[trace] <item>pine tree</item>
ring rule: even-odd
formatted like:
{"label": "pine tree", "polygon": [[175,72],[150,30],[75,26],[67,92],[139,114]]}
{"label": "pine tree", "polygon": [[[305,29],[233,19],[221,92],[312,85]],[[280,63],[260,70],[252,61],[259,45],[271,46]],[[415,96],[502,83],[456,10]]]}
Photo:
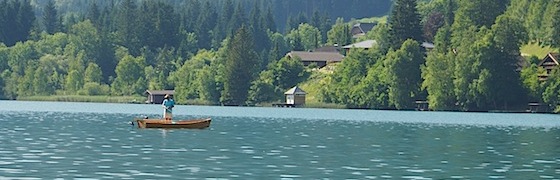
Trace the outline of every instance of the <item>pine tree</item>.
{"label": "pine tree", "polygon": [[195,34],[197,35],[198,39],[198,48],[201,49],[210,49],[212,40],[211,39],[212,36],[211,31],[216,26],[217,20],[217,14],[214,9],[213,5],[210,4],[210,2],[206,2],[202,7],[202,10],[198,18],[195,28]]}
{"label": "pine tree", "polygon": [[[9,7],[7,1],[8,0],[0,0],[0,27],[7,27],[8,18],[7,13]],[[8,28],[0,28],[0,42],[5,42],[7,39],[6,34],[8,30]]]}
{"label": "pine tree", "polygon": [[243,6],[241,2],[239,2],[236,7],[233,14],[231,19],[230,20],[227,33],[229,37],[229,35],[234,35],[239,28],[245,24],[246,26],[247,19],[244,11],[245,11]]}
{"label": "pine tree", "polygon": [[49,0],[43,10],[43,23],[45,32],[46,32],[49,34],[53,34],[59,30],[58,27],[59,27],[58,18],[58,14],[56,9],[52,0]]}
{"label": "pine tree", "polygon": [[328,37],[327,42],[332,45],[336,44],[340,46],[348,44],[352,42],[352,36],[350,32],[350,28],[348,24],[343,22],[345,21],[341,18],[339,18],[336,23],[331,29],[328,33]]}
{"label": "pine tree", "polygon": [[274,16],[271,8],[269,7],[267,10],[265,20],[264,19],[265,25],[265,30],[269,30],[273,32],[277,32],[278,31],[276,25],[274,18]]}
{"label": "pine tree", "polygon": [[257,54],[254,50],[253,40],[247,28],[243,25],[237,32],[229,42],[227,52],[227,57],[224,66],[224,89],[222,92],[221,103],[225,105],[244,105],[247,100],[249,90],[252,82],[258,75],[258,69],[260,66],[259,62],[256,62],[257,58]]}
{"label": "pine tree", "polygon": [[212,38],[212,48],[217,49],[219,48],[222,42],[226,37],[228,33],[228,32],[227,28],[232,17],[234,9],[233,8],[233,4],[232,0],[226,0],[222,7],[222,10],[219,12],[221,13],[217,23],[213,31]]}
{"label": "pine tree", "polygon": [[393,10],[391,14],[389,22],[390,26],[391,46],[394,49],[399,49],[403,42],[408,39],[412,39],[419,42],[423,42],[422,33],[422,28],[420,24],[420,18],[416,8],[416,0],[396,0]]}
{"label": "pine tree", "polygon": [[116,32],[118,40],[117,41],[119,44],[129,49],[130,53],[135,56],[140,54],[140,41],[138,33],[139,31],[138,16],[137,7],[133,0],[124,0],[121,4],[118,10],[118,14],[116,22],[117,32]]}
{"label": "pine tree", "polygon": [[552,18],[551,27],[551,34],[550,36],[551,40],[551,44],[553,47],[560,48],[560,0],[556,0],[552,2],[549,2],[553,5],[554,9],[553,14],[550,15],[554,18]]}
{"label": "pine tree", "polygon": [[93,1],[89,8],[89,9],[86,15],[86,18],[90,20],[95,26],[99,31],[100,29],[101,23],[100,21],[101,13],[97,4],[96,1]]}

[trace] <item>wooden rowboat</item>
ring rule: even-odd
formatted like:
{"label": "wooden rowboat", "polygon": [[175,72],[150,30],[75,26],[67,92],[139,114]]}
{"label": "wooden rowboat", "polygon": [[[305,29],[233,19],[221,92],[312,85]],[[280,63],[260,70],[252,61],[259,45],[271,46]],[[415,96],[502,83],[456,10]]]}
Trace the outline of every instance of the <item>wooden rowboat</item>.
{"label": "wooden rowboat", "polygon": [[209,127],[211,122],[211,118],[203,118],[205,119],[201,119],[181,120],[175,121],[160,119],[135,119],[135,120],[137,124],[138,128],[163,128],[167,129],[178,128],[199,129],[203,129]]}

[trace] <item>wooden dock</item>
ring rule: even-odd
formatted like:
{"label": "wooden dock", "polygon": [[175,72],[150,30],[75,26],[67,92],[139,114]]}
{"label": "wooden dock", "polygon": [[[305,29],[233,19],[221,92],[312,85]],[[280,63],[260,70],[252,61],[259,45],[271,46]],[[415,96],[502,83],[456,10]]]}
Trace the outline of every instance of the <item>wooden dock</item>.
{"label": "wooden dock", "polygon": [[291,108],[299,106],[294,104],[280,103],[276,103],[271,105],[274,107],[284,107]]}

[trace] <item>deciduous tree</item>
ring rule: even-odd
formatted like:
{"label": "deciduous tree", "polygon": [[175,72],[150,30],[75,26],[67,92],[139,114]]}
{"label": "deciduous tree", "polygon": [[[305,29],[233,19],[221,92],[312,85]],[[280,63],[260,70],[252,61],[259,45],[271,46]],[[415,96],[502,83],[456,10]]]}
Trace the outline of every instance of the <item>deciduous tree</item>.
{"label": "deciduous tree", "polygon": [[384,62],[387,69],[387,75],[389,86],[389,97],[390,103],[394,105],[398,109],[410,109],[414,107],[414,101],[422,98],[420,87],[422,80],[420,67],[424,62],[424,54],[419,43],[411,39],[404,42],[401,48],[395,51],[390,51],[386,56]]}

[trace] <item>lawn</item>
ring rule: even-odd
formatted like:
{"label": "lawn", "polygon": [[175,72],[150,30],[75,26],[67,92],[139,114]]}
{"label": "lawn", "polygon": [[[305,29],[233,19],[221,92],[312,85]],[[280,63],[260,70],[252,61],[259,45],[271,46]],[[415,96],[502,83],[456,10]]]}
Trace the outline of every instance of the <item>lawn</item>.
{"label": "lawn", "polygon": [[549,46],[542,46],[538,44],[534,43],[530,43],[522,46],[520,50],[522,55],[527,57],[530,56],[535,56],[539,58],[540,59],[544,57],[550,52],[558,52],[558,49],[555,49]]}

